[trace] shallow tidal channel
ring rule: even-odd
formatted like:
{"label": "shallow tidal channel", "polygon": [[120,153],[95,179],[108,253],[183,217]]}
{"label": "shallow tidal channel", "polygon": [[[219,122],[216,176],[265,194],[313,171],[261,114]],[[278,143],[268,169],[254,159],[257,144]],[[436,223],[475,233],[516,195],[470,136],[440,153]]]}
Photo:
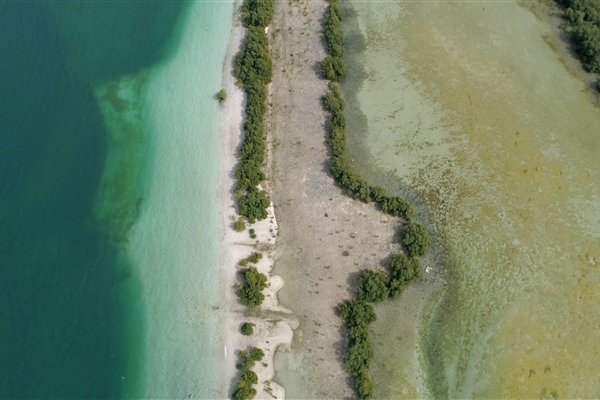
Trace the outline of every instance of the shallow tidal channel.
{"label": "shallow tidal channel", "polygon": [[[418,324],[419,340],[402,340],[402,334],[389,334],[377,343],[373,374],[376,382],[389,382],[385,388],[378,387],[378,397],[403,397],[496,398],[504,397],[551,398],[597,397],[600,392],[600,364],[596,361],[600,350],[600,204],[600,110],[597,97],[574,70],[567,51],[561,54],[559,30],[542,15],[553,9],[543,1],[535,13],[515,2],[349,2],[346,25],[351,63],[361,83],[346,85],[346,96],[358,106],[362,115],[349,120],[349,152],[356,155],[357,169],[372,175],[391,176],[420,197],[443,251],[445,283],[440,295],[432,296],[424,314],[412,313],[408,324]],[[378,364],[377,356],[386,346],[409,359]],[[390,326],[404,326],[400,320]]]}

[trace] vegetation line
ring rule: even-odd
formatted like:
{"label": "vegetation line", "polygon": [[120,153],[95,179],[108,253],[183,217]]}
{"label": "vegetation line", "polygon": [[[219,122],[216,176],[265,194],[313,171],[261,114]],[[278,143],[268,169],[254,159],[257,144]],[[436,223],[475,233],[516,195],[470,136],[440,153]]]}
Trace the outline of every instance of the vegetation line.
{"label": "vegetation line", "polygon": [[339,315],[345,319],[348,337],[348,346],[347,369],[354,379],[354,386],[360,399],[371,399],[374,394],[374,385],[369,373],[373,352],[369,334],[368,325],[376,320],[376,315],[370,303],[383,301],[389,297],[399,296],[409,284],[420,275],[421,269],[418,257],[423,256],[428,250],[431,240],[426,227],[411,220],[414,214],[414,208],[401,197],[387,195],[385,189],[380,186],[371,185],[363,178],[351,170],[347,160],[345,143],[346,135],[346,121],[344,113],[345,104],[337,83],[343,81],[347,73],[347,67],[343,59],[344,51],[341,24],[343,13],[338,0],[328,0],[329,4],[325,18],[324,34],[329,55],[321,62],[321,70],[323,77],[330,80],[328,93],[323,96],[323,106],[331,115],[328,125],[328,135],[327,142],[332,152],[331,172],[337,183],[352,197],[368,203],[374,200],[383,212],[403,219],[405,223],[402,232],[402,241],[408,255],[398,254],[392,256],[388,271],[364,270],[360,276],[357,298],[345,302],[338,307]]}
{"label": "vegetation line", "polygon": [[[239,214],[251,223],[267,218],[270,201],[265,190],[259,190],[258,185],[266,178],[261,168],[265,158],[264,118],[266,111],[267,85],[272,80],[272,62],[265,28],[271,23],[274,12],[274,0],[244,0],[241,10],[242,22],[247,31],[242,48],[235,58],[234,71],[238,84],[245,92],[247,100],[246,109],[246,119],[243,126],[244,138],[239,152],[240,160],[235,175],[237,181],[235,190]],[[246,400],[253,399],[257,393],[253,385],[258,383],[258,376],[251,370],[256,361],[262,360],[265,352],[255,347],[248,352],[243,350],[239,351],[240,363],[236,366],[242,374],[232,395],[233,400]],[[259,306],[264,300],[263,290],[267,287],[267,276],[257,271],[257,267],[249,267],[240,271],[244,282],[235,289],[242,304],[251,307]],[[251,263],[257,263],[262,257],[262,253],[255,253],[239,262],[244,267]],[[241,327],[242,335],[253,335],[253,324],[246,323]],[[245,222],[241,219],[234,224],[234,229],[239,232],[246,229]],[[257,236],[252,229],[249,233],[253,239]],[[222,94],[218,98],[221,102],[227,97]]]}
{"label": "vegetation line", "polygon": [[571,40],[575,46],[575,50],[587,71],[594,73],[600,73],[600,2],[597,0],[557,0],[558,3],[565,7],[565,17],[571,24]]}
{"label": "vegetation line", "polygon": [[235,57],[234,73],[238,81],[238,85],[244,89],[247,98],[246,111],[246,119],[243,126],[244,134],[244,139],[240,149],[240,161],[235,174],[237,180],[236,189],[236,198],[240,215],[248,219],[250,223],[266,218],[270,202],[266,192],[256,187],[266,178],[261,169],[265,157],[264,120],[266,109],[267,90],[266,86],[272,80],[272,62],[265,28],[270,24],[273,17],[273,0],[245,0],[242,6],[242,18],[243,26],[248,30],[242,49]]}

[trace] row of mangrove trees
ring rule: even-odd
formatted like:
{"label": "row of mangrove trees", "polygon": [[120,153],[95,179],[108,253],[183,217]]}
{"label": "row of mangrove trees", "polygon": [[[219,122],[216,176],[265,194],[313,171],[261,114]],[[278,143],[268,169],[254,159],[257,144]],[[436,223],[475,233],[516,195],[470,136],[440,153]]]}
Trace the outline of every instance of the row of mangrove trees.
{"label": "row of mangrove trees", "polygon": [[347,369],[354,379],[354,386],[360,399],[371,399],[374,394],[374,384],[370,377],[369,370],[373,355],[368,325],[376,320],[376,315],[371,303],[383,301],[389,297],[398,297],[408,285],[420,275],[421,269],[418,257],[423,256],[428,250],[431,240],[426,227],[413,221],[414,208],[401,197],[388,195],[382,186],[372,185],[351,169],[346,156],[346,120],[344,112],[345,104],[338,85],[347,75],[347,67],[344,61],[344,40],[341,24],[343,13],[338,0],[329,0],[329,5],[325,17],[324,35],[327,43],[328,56],[321,62],[321,70],[323,77],[330,80],[329,90],[323,97],[323,107],[330,115],[327,132],[327,142],[331,151],[331,173],[338,184],[345,190],[348,195],[364,202],[376,202],[381,211],[404,220],[402,240],[407,256],[403,254],[396,254],[392,256],[388,270],[365,270],[361,273],[356,298],[346,301],[338,307],[339,315],[345,320],[348,339]]}
{"label": "row of mangrove trees", "polygon": [[[242,48],[236,56],[234,64],[234,73],[240,86],[246,94],[246,118],[243,125],[244,139],[239,151],[240,161],[236,170],[236,197],[239,214],[251,223],[267,218],[267,209],[271,203],[265,190],[259,190],[258,185],[266,178],[261,168],[265,158],[265,135],[264,118],[267,108],[267,85],[272,80],[272,62],[265,28],[271,23],[274,12],[274,0],[244,0],[241,10],[242,22],[247,31]],[[241,362],[236,367],[242,373],[232,395],[233,400],[246,400],[253,399],[257,393],[253,385],[258,384],[258,378],[252,367],[265,356],[261,349],[254,347],[248,352],[243,350],[238,353]],[[259,306],[265,300],[262,291],[267,287],[267,277],[258,271],[255,266],[241,269],[240,274],[243,282],[237,286],[236,291],[241,303],[249,307]],[[239,262],[244,268],[250,263],[257,263],[262,257],[262,253],[254,253]],[[244,335],[252,335],[254,324],[244,323],[241,330]],[[241,231],[246,228],[242,221],[237,221],[235,229]]]}
{"label": "row of mangrove trees", "polygon": [[267,218],[267,209],[270,203],[267,193],[263,190],[259,190],[258,185],[266,178],[261,168],[264,161],[266,147],[264,138],[265,134],[264,119],[267,108],[267,84],[271,82],[272,76],[272,63],[267,36],[264,29],[270,24],[273,17],[273,0],[245,0],[242,7],[242,21],[247,33],[242,48],[235,58],[234,72],[239,84],[246,94],[246,118],[243,125],[244,137],[239,153],[240,161],[235,174],[236,180],[236,196],[239,213],[251,223]]}
{"label": "row of mangrove trees", "polygon": [[585,69],[590,72],[596,73],[600,73],[600,1],[596,0],[556,0],[565,7],[565,18],[570,22],[572,30],[571,38],[577,54],[581,60]]}

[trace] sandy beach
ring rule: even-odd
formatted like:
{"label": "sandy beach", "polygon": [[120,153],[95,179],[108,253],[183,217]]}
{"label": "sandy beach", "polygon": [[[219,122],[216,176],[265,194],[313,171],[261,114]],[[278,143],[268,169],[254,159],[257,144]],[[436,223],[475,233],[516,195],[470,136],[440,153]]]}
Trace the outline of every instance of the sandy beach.
{"label": "sandy beach", "polygon": [[[285,395],[284,388],[272,381],[274,374],[273,355],[279,345],[291,343],[292,331],[291,325],[295,326],[293,318],[285,318],[292,312],[278,305],[277,294],[284,283],[282,278],[270,273],[273,267],[278,227],[272,204],[268,211],[268,218],[250,225],[242,232],[236,232],[233,228],[233,224],[237,219],[234,191],[235,183],[235,171],[238,161],[237,153],[243,139],[242,127],[244,116],[245,97],[243,92],[236,84],[236,80],[233,74],[233,64],[235,56],[241,47],[246,30],[240,24],[238,11],[241,1],[237,1],[234,7],[234,20],[228,49],[223,69],[223,87],[227,94],[227,100],[222,103],[222,157],[223,163],[221,167],[221,210],[223,229],[221,266],[226,269],[227,281],[226,307],[230,313],[225,329],[226,345],[224,352],[228,367],[228,386],[225,391],[229,397],[234,389],[240,374],[236,367],[238,360],[237,351],[257,347],[264,351],[265,357],[252,369],[258,375],[257,398],[272,398],[283,399]],[[264,257],[254,266],[268,278],[268,286],[263,292],[266,298],[260,307],[250,310],[239,302],[234,290],[238,283],[239,261],[256,251],[261,252]],[[253,336],[245,336],[241,334],[240,327],[245,321],[255,324]],[[251,239],[248,231],[252,227],[258,237]]]}

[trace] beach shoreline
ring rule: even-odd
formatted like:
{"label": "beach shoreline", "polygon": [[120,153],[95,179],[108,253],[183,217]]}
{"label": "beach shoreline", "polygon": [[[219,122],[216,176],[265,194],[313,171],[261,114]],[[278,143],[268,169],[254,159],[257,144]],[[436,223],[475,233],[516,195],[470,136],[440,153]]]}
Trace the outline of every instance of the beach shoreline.
{"label": "beach shoreline", "polygon": [[[256,347],[262,349],[265,355],[261,362],[257,362],[253,370],[258,375],[257,393],[256,398],[273,398],[282,399],[286,396],[284,388],[272,381],[275,374],[273,362],[274,353],[278,346],[291,343],[293,319],[285,318],[292,312],[278,305],[277,293],[284,284],[282,277],[271,274],[274,262],[278,227],[274,212],[273,203],[268,209],[268,218],[247,227],[255,230],[257,238],[251,239],[248,230],[237,232],[233,229],[233,224],[239,216],[236,212],[235,199],[235,169],[238,163],[238,150],[243,139],[243,129],[245,98],[244,92],[236,84],[233,67],[235,57],[241,47],[246,33],[239,20],[239,7],[243,1],[239,0],[234,5],[232,29],[226,56],[223,65],[223,88],[227,94],[227,99],[221,103],[221,137],[220,198],[222,228],[221,255],[220,264],[224,270],[226,286],[224,296],[228,315],[224,326],[226,368],[227,374],[226,380],[227,386],[224,391],[229,397],[233,392],[240,374],[236,367],[238,360],[237,351]],[[235,288],[239,282],[238,275],[240,260],[251,255],[255,251],[262,252],[263,258],[255,265],[259,272],[266,275],[268,287],[263,291],[265,298],[263,304],[255,309],[249,309],[240,303],[235,293]],[[245,322],[254,323],[254,334],[250,336],[241,335],[240,326]]]}

